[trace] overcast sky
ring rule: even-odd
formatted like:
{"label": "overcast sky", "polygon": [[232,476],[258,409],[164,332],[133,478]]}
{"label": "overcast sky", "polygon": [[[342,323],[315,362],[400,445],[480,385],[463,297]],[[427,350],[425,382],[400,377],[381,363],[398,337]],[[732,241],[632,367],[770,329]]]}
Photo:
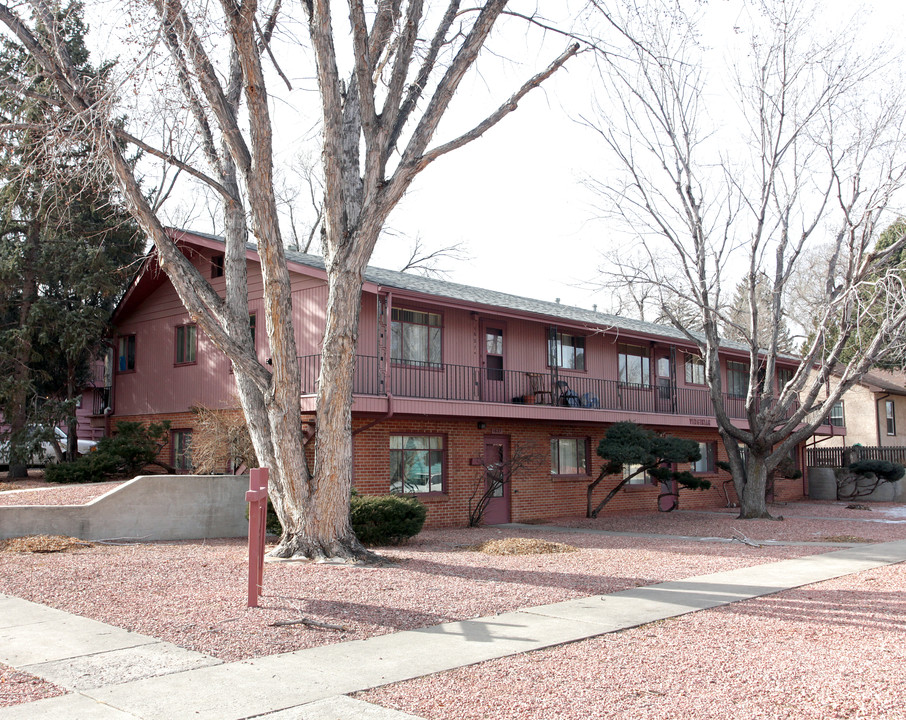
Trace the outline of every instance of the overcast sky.
{"label": "overcast sky", "polygon": [[[607,177],[614,169],[605,148],[579,119],[592,111],[591,99],[599,82],[590,57],[576,58],[520,103],[519,109],[478,140],[439,159],[423,172],[389,219],[386,232],[371,263],[397,270],[404,262],[415,236],[419,236],[428,250],[464,242],[469,261],[442,263],[453,281],[584,307],[607,310],[610,298],[590,289],[604,249],[629,242],[595,208],[596,197],[582,186],[584,177]],[[528,33],[510,21],[491,39],[497,54],[481,57],[481,74],[465,81],[440,133],[457,134],[476,122],[564,49],[567,41],[553,34]],[[283,57],[284,68],[295,86],[288,94],[275,77],[271,82],[278,151],[285,160],[305,149],[317,160],[316,105],[309,116],[299,110],[316,96],[311,68]],[[866,0],[856,3],[831,0],[821,3],[821,21],[842,24],[856,12],[868,44],[884,39],[903,47],[906,7],[902,0]],[[712,48],[709,61],[719,73],[731,55],[726,44],[740,41],[733,27],[746,24],[743,0],[713,0],[706,4],[706,22],[700,42]],[[95,62],[123,52],[110,39],[110,25],[120,19],[120,4],[109,0],[88,2]],[[169,221],[207,232],[218,230],[193,198],[177,197]],[[564,12],[556,21],[567,25],[582,0],[559,0],[539,4],[546,12]],[[709,98],[713,115],[721,115],[721,96]],[[304,26],[286,28],[286,33],[304,35]],[[513,0],[518,6],[529,0]]]}
{"label": "overcast sky", "polygon": [[[598,199],[581,184],[584,177],[613,173],[612,161],[595,134],[578,120],[589,113],[597,75],[591,63],[579,58],[521,103],[519,109],[480,140],[436,162],[420,178],[392,216],[388,225],[411,236],[418,234],[432,246],[441,246],[466,241],[472,260],[462,263],[448,263],[451,280],[547,300],[561,299],[562,303],[606,310],[611,299],[590,287],[605,248],[629,242],[595,207]],[[872,0],[856,3],[835,1],[822,3],[823,20],[839,24],[858,12],[866,45],[885,41],[903,49],[906,6],[901,0]],[[711,0],[703,29],[702,44],[712,47],[709,61],[717,64],[713,72],[724,70],[729,57],[739,49],[727,46],[742,39],[732,29],[745,22],[745,13],[736,0]],[[401,254],[396,240],[389,239],[376,252],[373,263],[393,267]],[[721,115],[721,104],[729,99],[712,96],[712,117]],[[548,37],[545,50],[552,58],[561,42]],[[517,67],[510,67],[511,88],[518,83]]]}

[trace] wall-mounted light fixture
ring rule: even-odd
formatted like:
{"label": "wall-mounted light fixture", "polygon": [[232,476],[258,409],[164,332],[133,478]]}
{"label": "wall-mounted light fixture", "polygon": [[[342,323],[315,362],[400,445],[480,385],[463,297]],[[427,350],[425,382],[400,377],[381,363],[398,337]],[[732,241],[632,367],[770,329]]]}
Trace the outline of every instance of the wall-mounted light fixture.
{"label": "wall-mounted light fixture", "polygon": [[486,427],[486,423],[481,421],[480,420],[477,424],[477,428],[480,429],[485,429]]}

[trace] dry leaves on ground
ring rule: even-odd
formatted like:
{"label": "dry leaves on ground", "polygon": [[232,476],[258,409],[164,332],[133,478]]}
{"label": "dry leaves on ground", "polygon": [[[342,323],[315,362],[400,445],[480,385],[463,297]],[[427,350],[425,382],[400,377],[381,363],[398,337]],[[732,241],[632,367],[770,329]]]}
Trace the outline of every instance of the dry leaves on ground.
{"label": "dry leaves on ground", "polygon": [[36,535],[0,540],[0,552],[17,553],[52,553],[61,552],[88,547],[93,547],[92,543],[71,537],[55,535]]}
{"label": "dry leaves on ground", "polygon": [[506,538],[487,541],[469,548],[471,550],[491,555],[524,555],[565,553],[578,551],[578,547],[556,542],[550,542],[536,539],[518,538]]}
{"label": "dry leaves on ground", "polygon": [[823,537],[823,541],[827,542],[842,543],[873,543],[878,542],[874,540],[852,535],[835,535]]}

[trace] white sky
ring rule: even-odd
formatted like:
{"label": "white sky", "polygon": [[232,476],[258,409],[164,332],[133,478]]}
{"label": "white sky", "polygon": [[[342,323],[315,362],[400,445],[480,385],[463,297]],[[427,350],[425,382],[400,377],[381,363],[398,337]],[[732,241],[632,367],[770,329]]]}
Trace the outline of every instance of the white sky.
{"label": "white sky", "polygon": [[[424,172],[390,218],[389,226],[413,236],[417,233],[434,247],[466,240],[472,260],[466,263],[448,263],[451,280],[546,300],[560,298],[563,303],[607,310],[611,298],[590,288],[601,260],[601,250],[628,240],[605,220],[596,220],[595,196],[581,185],[582,178],[608,172],[611,160],[593,132],[575,120],[589,109],[590,88],[595,84],[595,71],[586,63],[574,61],[521,103],[519,109],[480,140],[440,160]],[[906,25],[906,4],[898,0],[864,0],[856,4],[835,0],[821,4],[831,21],[842,22],[854,12],[860,12],[866,37],[878,41],[886,39],[903,47],[902,30]],[[732,28],[743,20],[736,1],[712,0],[707,11],[708,25],[701,42],[715,46],[714,60],[719,63],[726,55],[722,43],[733,35]],[[378,247],[373,264],[398,268],[400,253],[389,241]],[[550,57],[559,43],[548,43]],[[514,71],[509,87],[519,84]]]}
{"label": "white sky", "polygon": [[[442,158],[423,172],[388,221],[389,232],[379,245],[371,263],[393,269],[403,264],[414,236],[420,236],[428,250],[464,241],[472,259],[466,262],[445,261],[444,266],[453,281],[546,300],[561,299],[562,303],[608,310],[609,297],[595,294],[587,285],[595,276],[602,249],[628,241],[604,221],[595,220],[595,197],[580,184],[583,178],[612,172],[609,157],[593,132],[576,121],[587,110],[597,74],[589,62],[577,58],[520,103],[519,109],[477,141]],[[462,131],[515,90],[530,75],[559,54],[567,43],[560,37],[527,37],[521,28],[494,46],[507,48],[507,58],[482,56],[482,76],[464,83],[441,134]],[[314,97],[310,68],[303,62],[292,63],[283,58],[283,66],[296,88],[288,96],[277,78],[271,80],[278,149],[286,158],[307,147],[316,160],[320,151],[312,129],[316,120],[297,111]],[[857,11],[871,42],[885,38],[903,47],[902,28],[906,27],[906,4],[899,0],[863,0],[857,4],[834,0],[821,3],[823,21],[840,23]],[[725,40],[734,38],[733,26],[744,22],[739,0],[710,0],[702,43],[716,48],[712,54],[720,70]],[[94,60],[113,54],[105,25],[118,17],[119,4],[100,0],[89,4],[95,38]],[[583,6],[580,0],[537,3],[550,13]],[[204,213],[196,212],[188,226],[201,231],[215,231]],[[98,8],[105,8],[106,18],[97,16]]]}

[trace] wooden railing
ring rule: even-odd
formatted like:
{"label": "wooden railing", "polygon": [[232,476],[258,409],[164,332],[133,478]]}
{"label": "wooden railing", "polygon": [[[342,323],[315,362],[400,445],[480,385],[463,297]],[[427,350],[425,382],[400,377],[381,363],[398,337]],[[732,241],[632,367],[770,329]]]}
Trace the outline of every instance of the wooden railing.
{"label": "wooden railing", "polygon": [[[591,409],[713,417],[714,413],[708,390],[684,388],[673,385],[645,386],[587,377],[561,376],[558,381],[553,374],[511,370],[503,370],[447,364],[392,364],[382,382],[378,357],[356,356],[353,393],[363,395],[380,395],[388,393],[400,397],[477,402],[542,404]],[[299,357],[302,379],[302,395],[308,395],[316,393],[321,359],[319,355]],[[745,418],[745,397],[724,394],[724,405],[730,417],[737,419]],[[788,416],[795,410],[795,406],[790,408]]]}
{"label": "wooden railing", "polygon": [[906,447],[874,446],[855,446],[844,447],[806,448],[806,462],[809,467],[842,467],[861,460],[883,460],[906,465]]}

